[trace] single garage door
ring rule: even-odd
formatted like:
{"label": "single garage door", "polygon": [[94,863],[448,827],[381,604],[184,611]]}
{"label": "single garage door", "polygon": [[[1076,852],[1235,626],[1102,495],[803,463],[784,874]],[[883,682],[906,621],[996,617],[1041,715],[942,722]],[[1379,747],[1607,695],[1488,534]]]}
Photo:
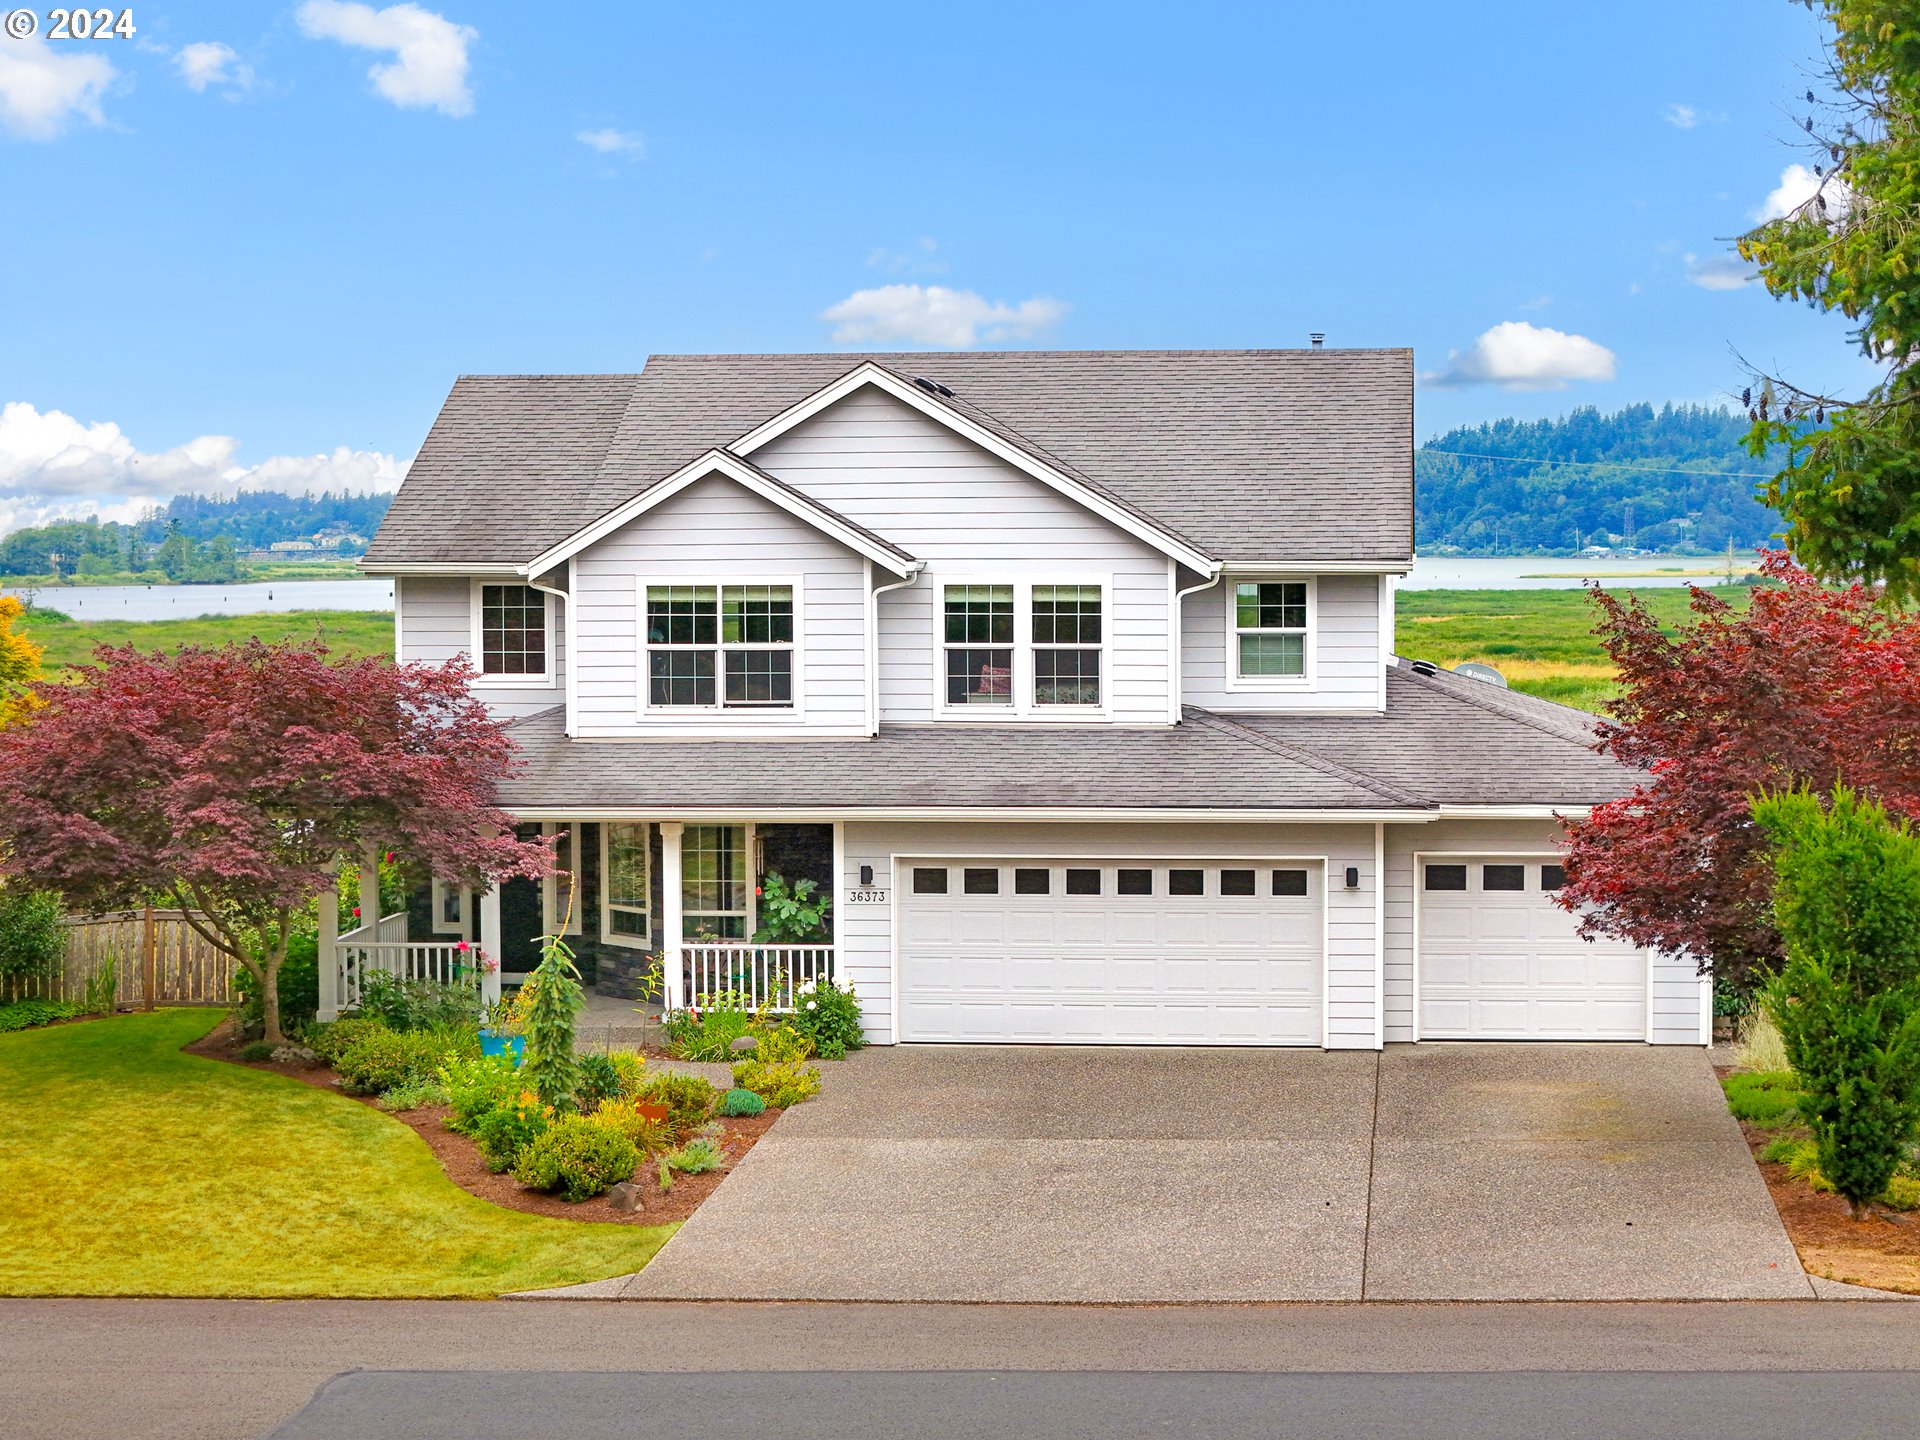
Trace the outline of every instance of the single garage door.
{"label": "single garage door", "polygon": [[932,859],[900,860],[896,894],[903,1040],[956,1042],[1303,1045],[1320,1043],[1324,921],[1323,873],[1319,862]]}
{"label": "single garage door", "polygon": [[1645,1039],[1649,964],[1645,951],[1612,939],[1589,941],[1576,934],[1577,918],[1553,904],[1552,894],[1565,880],[1559,864],[1523,856],[1421,858],[1417,877],[1419,1033],[1421,1039]]}

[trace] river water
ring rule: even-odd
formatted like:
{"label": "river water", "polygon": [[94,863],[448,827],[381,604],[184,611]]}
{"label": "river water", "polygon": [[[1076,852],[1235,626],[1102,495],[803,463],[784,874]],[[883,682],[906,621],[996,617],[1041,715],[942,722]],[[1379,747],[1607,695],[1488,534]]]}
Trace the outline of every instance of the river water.
{"label": "river water", "polygon": [[[324,581],[283,581],[230,585],[41,587],[36,602],[84,620],[145,620],[314,609],[337,610],[392,610],[393,581],[372,578]],[[1498,589],[1579,588],[1587,578],[1628,588],[1717,583],[1723,563],[1710,557],[1659,557],[1612,560],[1583,560],[1549,557],[1430,557],[1418,559],[1411,574],[1400,584],[1403,589]],[[1690,577],[1658,571],[1714,569],[1712,577]]]}

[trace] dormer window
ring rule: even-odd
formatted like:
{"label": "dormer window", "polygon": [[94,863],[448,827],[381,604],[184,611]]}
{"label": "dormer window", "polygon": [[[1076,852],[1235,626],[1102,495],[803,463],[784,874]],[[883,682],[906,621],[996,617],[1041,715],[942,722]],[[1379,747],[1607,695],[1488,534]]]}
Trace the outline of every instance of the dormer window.
{"label": "dormer window", "polygon": [[794,707],[794,588],[788,584],[688,585],[646,586],[648,706],[666,708],[764,709]]}
{"label": "dormer window", "polygon": [[550,683],[550,637],[545,593],[526,585],[483,582],[476,585],[476,631],[474,653],[483,683],[518,685],[544,685]]}
{"label": "dormer window", "polygon": [[1233,588],[1232,613],[1235,635],[1237,678],[1248,686],[1277,685],[1305,681],[1309,673],[1311,586],[1307,581],[1258,581],[1237,583]]}

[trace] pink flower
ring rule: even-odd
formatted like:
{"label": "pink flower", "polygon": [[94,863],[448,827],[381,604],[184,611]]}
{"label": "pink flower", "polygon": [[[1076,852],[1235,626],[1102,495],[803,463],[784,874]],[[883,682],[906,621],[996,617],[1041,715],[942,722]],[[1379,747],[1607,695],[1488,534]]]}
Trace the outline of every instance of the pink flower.
{"label": "pink flower", "polygon": [[464,953],[468,952],[471,948],[470,944],[465,939],[456,943],[454,948],[457,952]]}
{"label": "pink flower", "polygon": [[358,905],[352,908],[352,915],[357,918],[361,916],[361,909]]}
{"label": "pink flower", "polygon": [[493,974],[499,970],[499,963],[495,960],[483,956],[479,962],[479,968],[483,974]]}
{"label": "pink flower", "polygon": [[387,851],[384,858],[384,863],[391,864],[395,861],[397,852],[393,851]]}

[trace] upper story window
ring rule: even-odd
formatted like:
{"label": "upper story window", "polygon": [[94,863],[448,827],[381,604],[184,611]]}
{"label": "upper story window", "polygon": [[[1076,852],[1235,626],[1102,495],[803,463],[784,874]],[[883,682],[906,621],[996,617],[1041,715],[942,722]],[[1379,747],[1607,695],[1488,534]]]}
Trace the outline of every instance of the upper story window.
{"label": "upper story window", "polygon": [[1102,638],[1101,587],[1097,585],[1035,585],[1032,597],[1032,636],[1034,647],[1034,700],[1037,705],[1099,705],[1101,701],[1101,660]]}
{"label": "upper story window", "polygon": [[1014,591],[1012,585],[948,585],[944,591],[944,638],[946,703],[951,706],[974,705],[1010,706],[1014,700],[1013,679],[1015,622]]}
{"label": "upper story window", "polygon": [[1236,676],[1242,681],[1256,683],[1304,680],[1309,672],[1310,587],[1306,581],[1241,582],[1234,586],[1233,603],[1236,655]]}
{"label": "upper story window", "polygon": [[647,634],[648,704],[655,707],[788,708],[794,707],[794,593],[792,585],[648,585],[645,594]]}
{"label": "upper story window", "polygon": [[947,584],[942,591],[941,647],[945,688],[944,703],[948,708],[998,707],[1017,712],[1065,707],[1093,710],[1101,706],[1104,641],[1103,584]]}
{"label": "upper story window", "polygon": [[478,586],[479,628],[477,654],[482,677],[516,681],[545,682],[549,674],[549,637],[545,593],[526,585],[482,583]]}

